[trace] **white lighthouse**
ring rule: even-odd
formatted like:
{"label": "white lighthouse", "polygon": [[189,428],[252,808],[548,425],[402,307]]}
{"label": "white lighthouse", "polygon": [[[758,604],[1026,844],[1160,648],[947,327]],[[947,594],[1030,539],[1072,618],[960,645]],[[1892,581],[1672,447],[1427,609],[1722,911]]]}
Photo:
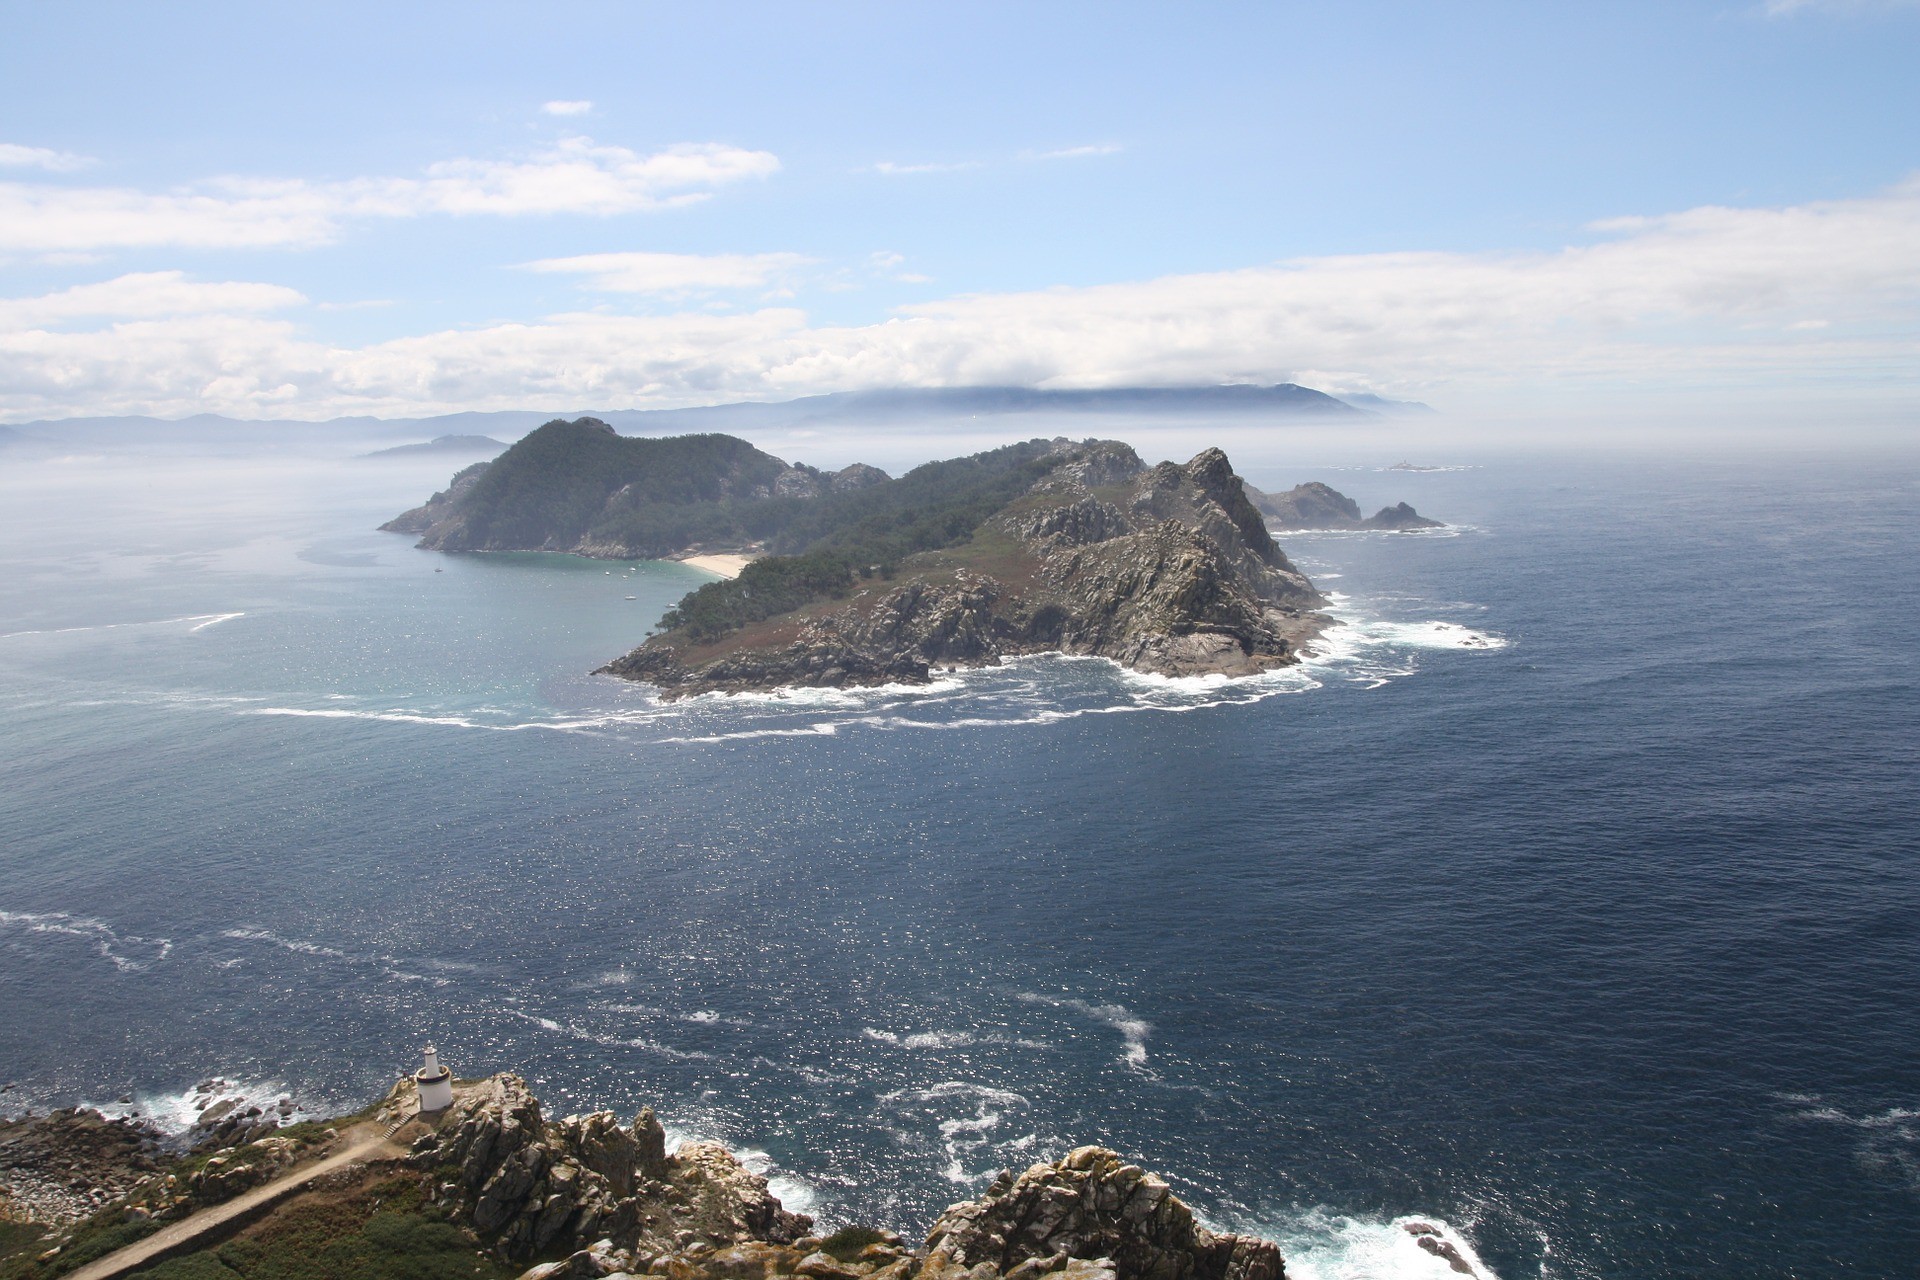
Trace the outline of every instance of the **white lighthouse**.
{"label": "white lighthouse", "polygon": [[429,1044],[425,1049],[423,1067],[414,1073],[420,1112],[438,1112],[452,1105],[453,1099],[452,1079],[450,1070],[439,1062],[435,1048]]}

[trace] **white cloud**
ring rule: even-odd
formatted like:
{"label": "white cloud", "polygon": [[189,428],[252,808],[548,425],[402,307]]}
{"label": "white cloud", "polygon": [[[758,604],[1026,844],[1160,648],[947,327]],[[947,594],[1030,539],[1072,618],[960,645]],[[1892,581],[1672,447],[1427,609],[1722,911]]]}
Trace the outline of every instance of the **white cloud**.
{"label": "white cloud", "polygon": [[1920,8],[1920,0],[1765,0],[1760,11],[1769,17],[1786,17],[1805,12],[1832,12],[1853,13],[1906,10]]}
{"label": "white cloud", "polygon": [[821,327],[795,309],[643,316],[578,313],[413,336],[355,348],[310,341],[284,321],[223,313],[124,322],[92,332],[0,332],[0,416],[12,419],[83,412],[393,414],[475,409],[658,406],[880,386],[1008,383],[1060,387],[1284,380],[1332,370],[1345,385],[1481,405],[1549,397],[1555,404],[1640,404],[1663,395],[1712,394],[1719,403],[1769,404],[1781,396],[1868,392],[1894,404],[1920,400],[1920,178],[1873,197],[1767,209],[1710,208],[1607,222],[1588,242],[1553,251],[1489,254],[1415,252],[1307,258],[1238,270],[1078,288],[964,296],[906,308],[875,324]]}
{"label": "white cloud", "polygon": [[1052,150],[1025,153],[1023,158],[1041,160],[1084,158],[1117,154],[1124,149],[1118,144],[1105,143],[1101,144],[1091,144]]}
{"label": "white cloud", "polygon": [[49,149],[8,143],[0,143],[0,167],[23,167],[38,168],[56,172],[72,171],[83,168],[92,163],[91,158]]}
{"label": "white cloud", "polygon": [[542,111],[550,115],[568,117],[588,114],[592,111],[593,103],[587,100],[556,100],[543,103]]}
{"label": "white cloud", "polygon": [[127,274],[104,282],[81,285],[39,297],[0,299],[0,329],[24,328],[99,317],[122,319],[168,317],[200,314],[266,312],[299,305],[307,301],[299,291],[277,285],[245,282],[199,283],[188,280],[182,271]]}
{"label": "white cloud", "polygon": [[351,219],[447,215],[619,214],[653,210],[705,200],[716,186],[771,175],[780,165],[771,153],[718,144],[681,144],[648,155],[578,137],[566,139],[527,159],[517,161],[458,159],[437,163],[418,178],[363,178],[331,183],[231,178],[204,183],[198,190],[160,194],[117,188],[0,183],[0,241],[15,249],[55,251],[168,245],[202,248],[298,247],[326,243]]}
{"label": "white cloud", "polygon": [[874,171],[887,176],[900,176],[962,171],[982,167],[979,161],[945,162],[936,162],[909,164],[903,164],[889,161],[880,161],[873,166]]}
{"label": "white cloud", "polygon": [[585,287],[608,292],[679,295],[706,290],[760,288],[814,260],[790,253],[696,255],[649,252],[617,252],[538,260],[524,265],[526,269],[547,273],[581,275]]}

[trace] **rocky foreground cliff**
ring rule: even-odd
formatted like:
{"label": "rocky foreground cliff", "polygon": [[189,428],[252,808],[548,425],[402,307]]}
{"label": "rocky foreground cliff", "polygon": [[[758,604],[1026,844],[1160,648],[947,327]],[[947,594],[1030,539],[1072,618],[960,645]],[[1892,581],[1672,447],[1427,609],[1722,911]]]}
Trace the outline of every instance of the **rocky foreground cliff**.
{"label": "rocky foreground cliff", "polygon": [[0,1209],[31,1219],[0,1235],[0,1274],[11,1280],[50,1280],[88,1262],[115,1274],[149,1274],[142,1266],[114,1271],[110,1261],[166,1225],[210,1221],[225,1201],[301,1179],[300,1169],[343,1149],[366,1153],[257,1215],[206,1232],[150,1273],[160,1278],[246,1275],[481,1275],[522,1280],[647,1275],[682,1280],[1042,1280],[1281,1280],[1285,1271],[1279,1249],[1269,1241],[1207,1229],[1162,1180],[1103,1147],[1082,1147],[1053,1162],[1001,1173],[979,1198],[949,1207],[917,1245],[885,1227],[850,1227],[822,1235],[807,1216],[786,1210],[761,1178],[716,1143],[689,1142],[668,1153],[663,1129],[649,1108],[624,1125],[611,1111],[548,1120],[523,1079],[505,1074],[459,1085],[452,1108],[418,1116],[408,1081],[372,1112],[209,1151],[143,1178],[78,1222],[28,1214],[0,1195]]}
{"label": "rocky foreground cliff", "polygon": [[[1109,658],[1135,671],[1172,676],[1248,675],[1299,661],[1299,647],[1329,621],[1315,610],[1325,601],[1275,543],[1224,453],[1210,448],[1187,462],[1145,466],[1129,446],[1111,441],[1045,443],[1040,476],[956,545],[920,553],[894,566],[862,566],[867,577],[837,596],[739,626],[702,628],[700,592],[667,617],[668,630],[601,670],[656,685],[670,698],[711,691],[925,682],[941,667],[990,665],[1014,655],[1054,651]],[[702,589],[730,601],[756,588],[745,574],[740,582]]]}

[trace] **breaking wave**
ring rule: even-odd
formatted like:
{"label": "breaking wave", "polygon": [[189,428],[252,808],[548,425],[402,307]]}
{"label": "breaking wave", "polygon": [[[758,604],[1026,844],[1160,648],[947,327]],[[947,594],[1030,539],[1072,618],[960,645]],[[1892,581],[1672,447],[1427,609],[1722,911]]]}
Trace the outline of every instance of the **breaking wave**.
{"label": "breaking wave", "polygon": [[1063,997],[1023,992],[1017,998],[1026,1003],[1049,1006],[1070,1011],[1110,1028],[1121,1035],[1123,1046],[1122,1060],[1135,1070],[1144,1070],[1148,1058],[1147,1041],[1152,1032],[1153,1025],[1118,1003],[1098,1004],[1074,997]]}

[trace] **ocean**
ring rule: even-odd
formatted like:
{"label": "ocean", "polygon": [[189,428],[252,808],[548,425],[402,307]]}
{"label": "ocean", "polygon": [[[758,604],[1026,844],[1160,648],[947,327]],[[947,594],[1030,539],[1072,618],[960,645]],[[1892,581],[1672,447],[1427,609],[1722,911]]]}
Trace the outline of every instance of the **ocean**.
{"label": "ocean", "polygon": [[112,453],[0,458],[0,1107],[10,1112],[87,1102],[176,1121],[198,1081],[215,1076],[317,1113],[363,1105],[433,1041],[459,1074],[523,1073],[553,1113],[653,1104],[676,1135],[722,1139],[766,1172],[791,1208],[916,1232],[995,1173],[1101,1142],[1165,1176],[1209,1223],[1279,1239],[1294,1278],[1452,1276],[1402,1228],[1410,1218],[1443,1224],[1497,1277],[1912,1275],[1920,1249],[1920,521],[1920,459],[1889,456],[1486,455],[1418,475],[1380,469],[1391,457],[1292,458],[1280,431],[1232,456],[1265,489],[1321,478],[1372,507],[1403,498],[1452,526],[1439,534],[1279,534],[1344,620],[1307,665],[1251,682],[1162,681],[1057,656],[946,677],[926,688],[657,703],[645,688],[590,675],[706,575],[683,565],[424,553],[373,526],[442,485],[457,463],[365,461],[322,451],[241,459]]}

